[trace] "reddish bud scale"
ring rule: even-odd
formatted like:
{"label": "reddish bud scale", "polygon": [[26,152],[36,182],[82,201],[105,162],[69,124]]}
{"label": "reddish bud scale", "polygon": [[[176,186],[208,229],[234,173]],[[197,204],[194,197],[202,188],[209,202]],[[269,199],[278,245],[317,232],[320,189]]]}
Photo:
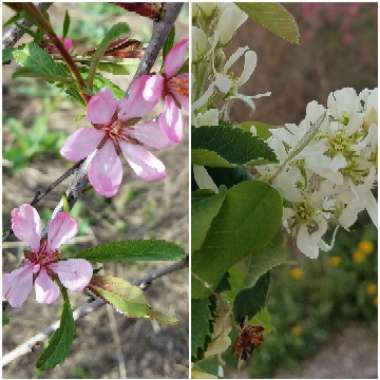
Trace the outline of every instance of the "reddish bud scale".
{"label": "reddish bud scale", "polygon": [[159,19],[161,15],[161,11],[157,4],[151,3],[122,3],[116,2],[115,4],[121,7],[126,10],[134,12],[144,17],[147,17],[151,19],[156,21],[159,20]]}

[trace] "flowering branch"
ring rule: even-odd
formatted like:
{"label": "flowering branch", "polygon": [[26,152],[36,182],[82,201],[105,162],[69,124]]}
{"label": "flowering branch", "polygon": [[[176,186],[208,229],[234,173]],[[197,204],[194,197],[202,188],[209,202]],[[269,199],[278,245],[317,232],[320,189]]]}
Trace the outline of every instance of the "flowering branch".
{"label": "flowering branch", "polygon": [[[46,339],[59,327],[60,321],[56,321],[43,331],[37,334],[5,355],[2,360],[2,367],[4,367],[16,359],[33,351],[34,347]],[[168,266],[154,270],[140,280],[135,281],[133,284],[140,287],[144,291],[151,285],[153,281],[177,271],[186,268],[188,265],[188,256],[180,261]],[[73,315],[74,320],[76,321],[96,310],[107,303],[98,297],[96,300],[90,303],[83,304],[74,310]]]}
{"label": "flowering branch", "polygon": [[[28,19],[23,19],[22,21],[17,24],[13,25],[9,30],[5,32],[3,37],[2,40],[2,49],[14,47],[13,46],[21,39],[25,32],[22,28],[23,27],[28,27],[32,25],[32,21]],[[42,3],[38,3],[37,8],[41,11],[45,11],[53,4],[50,2],[44,2]]]}

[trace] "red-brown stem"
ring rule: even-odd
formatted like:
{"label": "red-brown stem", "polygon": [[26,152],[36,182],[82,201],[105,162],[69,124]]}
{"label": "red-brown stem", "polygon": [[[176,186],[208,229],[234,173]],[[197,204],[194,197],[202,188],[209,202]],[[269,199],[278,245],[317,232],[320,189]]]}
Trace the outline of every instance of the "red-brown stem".
{"label": "red-brown stem", "polygon": [[71,56],[65,48],[62,42],[58,37],[51,26],[49,21],[45,17],[41,11],[32,3],[24,3],[23,7],[35,20],[44,30],[48,36],[51,42],[58,50],[65,61],[69,67],[77,82],[79,90],[86,104],[90,97],[85,91],[85,83],[82,77],[76,64]]}

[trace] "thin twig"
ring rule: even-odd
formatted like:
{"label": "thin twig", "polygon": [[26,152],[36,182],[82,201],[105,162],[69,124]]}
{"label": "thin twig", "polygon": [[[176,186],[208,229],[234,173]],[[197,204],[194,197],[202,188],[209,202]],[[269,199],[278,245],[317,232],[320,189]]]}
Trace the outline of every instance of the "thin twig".
{"label": "thin twig", "polygon": [[[48,338],[59,326],[59,320],[53,323],[46,329],[44,331],[37,334],[8,353],[3,356],[2,363],[2,368],[16,359],[31,352],[35,346]],[[140,287],[141,289],[146,290],[151,285],[153,281],[177,271],[186,268],[188,265],[188,255],[185,258],[178,262],[168,266],[150,272],[147,276],[140,280],[133,282],[133,284]],[[90,303],[83,304],[74,310],[73,315],[74,320],[76,321],[85,316],[95,311],[101,306],[107,304],[101,299],[97,298],[96,300]]]}
{"label": "thin twig", "polygon": [[[2,38],[2,47],[3,49],[12,47],[21,39],[25,32],[22,28],[23,27],[29,27],[34,23],[30,20],[28,19],[24,19],[18,23],[22,26],[20,27],[17,25],[13,25],[10,29],[5,32]],[[43,2],[41,3],[36,3],[36,4],[40,11],[46,11],[52,4],[52,2]]]}

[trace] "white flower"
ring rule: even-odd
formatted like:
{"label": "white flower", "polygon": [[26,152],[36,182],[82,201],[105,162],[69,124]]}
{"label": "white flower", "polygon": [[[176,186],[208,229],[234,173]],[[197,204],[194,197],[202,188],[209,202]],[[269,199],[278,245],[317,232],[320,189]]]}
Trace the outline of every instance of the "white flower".
{"label": "white flower", "polygon": [[214,38],[215,40],[215,46],[217,42],[223,46],[224,46],[230,41],[234,34],[241,25],[246,21],[248,17],[246,13],[241,10],[236,4],[232,3],[226,3],[224,4],[219,4],[221,11],[215,30]]}
{"label": "white flower", "polygon": [[208,189],[213,191],[213,192],[217,193],[220,191],[211,177],[208,173],[204,166],[194,165],[193,166],[194,179],[199,189]]}
{"label": "white flower", "polygon": [[206,126],[215,126],[219,125],[219,110],[217,109],[210,109],[202,113],[200,113],[193,117],[193,124],[195,127]]}
{"label": "white flower", "polygon": [[199,28],[194,26],[192,28],[192,62],[195,63],[199,61],[206,53],[207,52],[208,42],[206,34]]}
{"label": "white flower", "polygon": [[[237,99],[243,101],[250,106],[250,107],[254,112],[255,108],[253,100],[264,96],[269,96],[270,92],[253,96],[244,95],[239,93],[239,88],[249,80],[255,70],[257,63],[257,54],[247,47],[239,47],[226,62],[223,68],[222,72],[214,72],[215,80],[211,83],[206,91],[198,100],[193,103],[193,110],[199,109],[205,105],[217,89],[218,90],[225,95],[226,107],[228,107],[229,101]],[[244,66],[240,76],[236,77],[229,71],[235,63],[244,55]]]}

